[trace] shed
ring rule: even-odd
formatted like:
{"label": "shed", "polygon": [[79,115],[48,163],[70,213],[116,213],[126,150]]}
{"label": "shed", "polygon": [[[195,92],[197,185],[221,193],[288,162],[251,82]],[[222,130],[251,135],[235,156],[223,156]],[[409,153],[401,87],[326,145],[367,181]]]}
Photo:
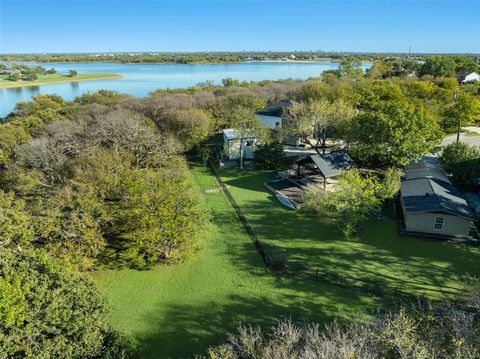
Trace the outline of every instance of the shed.
{"label": "shed", "polygon": [[448,183],[432,178],[420,178],[403,181],[402,180],[400,194],[405,224],[405,230],[408,232],[455,237],[466,237],[469,235],[470,225],[475,219],[473,212],[463,197],[460,191]]}
{"label": "shed", "polygon": [[345,151],[334,151],[329,153],[309,155],[296,161],[297,169],[297,177],[300,177],[300,169],[302,166],[313,167],[323,178],[323,186],[326,187],[326,180],[329,178],[333,178],[337,177],[345,171],[355,167],[355,163]]}
{"label": "shed", "polygon": [[243,145],[243,159],[254,159],[254,147],[257,142],[257,138],[253,135],[243,136],[243,143],[238,137],[238,131],[234,129],[224,129],[223,132],[223,152],[226,157],[230,160],[236,160],[240,159],[240,146]]}

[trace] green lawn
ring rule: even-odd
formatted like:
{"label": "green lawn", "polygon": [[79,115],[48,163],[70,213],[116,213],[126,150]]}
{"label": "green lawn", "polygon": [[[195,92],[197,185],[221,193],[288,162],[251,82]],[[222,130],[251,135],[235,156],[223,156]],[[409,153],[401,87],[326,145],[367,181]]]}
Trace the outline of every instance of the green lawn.
{"label": "green lawn", "polygon": [[29,86],[33,86],[49,84],[67,82],[74,82],[95,80],[108,79],[121,78],[121,75],[113,74],[78,74],[72,77],[70,77],[60,73],[54,73],[56,74],[39,75],[37,80],[30,81],[22,79],[17,81],[13,81],[8,79],[9,75],[4,75],[0,76],[0,88],[11,88]]}
{"label": "green lawn", "polygon": [[271,257],[283,257],[289,262],[307,264],[317,268],[356,278],[379,281],[413,294],[424,294],[433,298],[437,298],[456,293],[462,286],[462,277],[465,273],[480,276],[480,248],[462,245],[455,245],[434,241],[399,236],[395,222],[391,219],[372,219],[365,227],[358,238],[347,240],[336,230],[317,217],[298,211],[292,211],[282,207],[276,199],[262,184],[274,177],[274,172],[243,171],[234,170],[221,170],[221,175],[267,251]]}
{"label": "green lawn", "polygon": [[[209,171],[200,166],[194,166],[192,172],[211,210],[213,225],[212,233],[205,241],[204,247],[193,261],[175,266],[159,266],[152,270],[116,269],[105,269],[94,274],[94,278],[100,289],[107,295],[111,308],[111,321],[114,327],[134,339],[138,347],[138,355],[143,358],[174,358],[191,357],[197,353],[203,353],[210,346],[225,341],[227,332],[233,331],[239,322],[256,323],[265,326],[271,325],[275,319],[290,316],[295,319],[321,322],[330,320],[334,317],[353,319],[365,318],[367,309],[375,308],[379,303],[377,299],[363,295],[358,292],[319,283],[289,278],[277,278],[266,272],[260,257],[237,219],[234,212]],[[262,189],[243,189],[239,187],[235,194],[259,196],[260,205],[264,204],[263,195],[276,216],[282,212],[276,204],[271,202]]]}

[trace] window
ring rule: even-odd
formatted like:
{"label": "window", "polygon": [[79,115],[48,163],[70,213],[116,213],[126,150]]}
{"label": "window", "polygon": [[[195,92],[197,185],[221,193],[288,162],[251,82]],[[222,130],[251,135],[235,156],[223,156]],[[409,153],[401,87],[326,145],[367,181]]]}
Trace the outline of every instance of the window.
{"label": "window", "polygon": [[445,219],[444,217],[436,217],[435,223],[434,225],[434,229],[437,230],[443,230],[444,223]]}
{"label": "window", "polygon": [[277,129],[280,128],[280,123],[281,122],[277,121],[275,122],[275,126]]}
{"label": "window", "polygon": [[253,146],[253,140],[247,140],[246,142],[246,146],[249,147]]}

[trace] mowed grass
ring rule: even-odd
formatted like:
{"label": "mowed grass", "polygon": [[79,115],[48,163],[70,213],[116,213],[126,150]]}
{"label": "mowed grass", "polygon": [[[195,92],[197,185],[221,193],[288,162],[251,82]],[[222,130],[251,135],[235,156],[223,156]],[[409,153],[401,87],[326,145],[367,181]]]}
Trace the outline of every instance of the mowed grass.
{"label": "mowed grass", "polygon": [[298,263],[350,277],[379,282],[415,295],[425,295],[435,299],[450,295],[455,295],[463,286],[465,274],[480,276],[480,248],[463,245],[456,245],[416,238],[399,236],[395,221],[391,218],[370,220],[357,238],[346,240],[339,231],[317,216],[311,215],[302,211],[294,211],[284,208],[270,191],[262,185],[275,177],[274,172],[267,172],[232,169],[223,169],[221,175],[269,255],[274,258],[282,257],[290,264]]}
{"label": "mowed grass", "polygon": [[53,74],[39,75],[36,80],[30,81],[22,79],[15,81],[10,80],[8,75],[4,75],[0,76],[0,88],[12,88],[30,86],[43,85],[56,83],[69,82],[74,82],[95,80],[110,79],[121,78],[121,75],[113,74],[78,74],[72,77],[67,76],[64,74],[58,73]]}
{"label": "mowed grass", "polygon": [[[213,226],[211,234],[205,240],[203,248],[191,262],[172,266],[159,266],[150,270],[138,270],[126,268],[106,269],[92,275],[102,292],[107,296],[111,309],[110,319],[113,326],[134,340],[138,349],[138,358],[182,358],[204,353],[211,346],[225,341],[228,332],[233,332],[240,322],[270,326],[277,319],[287,317],[302,321],[329,322],[335,317],[359,320],[367,318],[366,312],[380,304],[378,298],[367,296],[358,292],[320,283],[290,278],[278,278],[267,272],[261,259],[211,173],[202,166],[193,165],[192,173],[202,192],[211,211]],[[277,210],[275,204],[272,209]]]}

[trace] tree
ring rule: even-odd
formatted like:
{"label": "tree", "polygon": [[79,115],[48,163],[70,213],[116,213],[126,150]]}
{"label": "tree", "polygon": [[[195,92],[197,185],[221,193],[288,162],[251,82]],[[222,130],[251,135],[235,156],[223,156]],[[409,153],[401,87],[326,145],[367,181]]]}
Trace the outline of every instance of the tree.
{"label": "tree", "polygon": [[239,106],[233,108],[233,112],[231,115],[231,122],[232,126],[235,130],[236,137],[239,142],[239,148],[240,168],[244,169],[243,168],[244,158],[244,151],[247,139],[253,137],[260,141],[263,136],[263,132],[265,129],[261,122],[250,109],[245,107]]}
{"label": "tree", "polygon": [[208,218],[197,190],[193,188],[185,168],[185,164],[179,163],[180,168],[175,169],[171,168],[163,170],[131,171],[123,180],[124,196],[122,200],[120,213],[123,221],[119,223],[122,229],[122,235],[126,240],[126,245],[130,253],[150,264],[162,261],[169,262],[187,259],[198,249],[198,242],[207,228]]}
{"label": "tree", "polygon": [[0,139],[0,170],[5,169],[7,165],[11,163],[14,155],[16,146],[17,146],[31,139],[30,135],[27,132],[24,128],[17,124],[10,122],[8,123],[1,124]]}
{"label": "tree", "polygon": [[77,71],[73,70],[69,70],[68,73],[68,75],[66,76],[71,77],[75,77],[77,75]]}
{"label": "tree", "polygon": [[35,240],[34,229],[32,223],[32,217],[25,211],[25,202],[19,199],[15,199],[13,192],[7,193],[0,190],[0,248],[13,247],[21,248],[30,245]]}
{"label": "tree", "polygon": [[9,79],[13,81],[17,81],[20,80],[21,76],[21,74],[19,70],[14,70],[10,71],[8,78]]}
{"label": "tree", "polygon": [[24,76],[25,80],[30,81],[34,81],[38,79],[38,75],[34,72],[30,72]]}
{"label": "tree", "polygon": [[205,139],[210,133],[212,125],[212,120],[204,111],[192,108],[191,109],[171,110],[166,116],[166,120],[159,123],[159,127],[173,133],[184,146],[185,150],[188,151]]}
{"label": "tree", "polygon": [[462,91],[456,91],[451,97],[450,104],[444,110],[442,127],[448,132],[452,132],[457,131],[457,126],[463,127],[471,124],[480,119],[480,98]]}
{"label": "tree", "polygon": [[58,190],[45,200],[37,218],[36,228],[39,240],[48,251],[65,262],[78,267],[83,270],[91,268],[99,254],[103,251],[106,245],[106,241],[103,235],[102,224],[106,219],[110,219],[102,202],[102,198],[98,198],[97,194],[92,186],[80,185],[76,189],[66,186]]}
{"label": "tree", "polygon": [[420,67],[419,74],[421,76],[430,75],[436,77],[451,77],[455,75],[456,66],[455,62],[451,57],[443,56],[428,56],[424,64]]}
{"label": "tree", "polygon": [[[296,136],[300,136],[303,142],[307,143],[318,152],[319,143],[325,152],[327,136],[343,122],[349,120],[354,114],[354,109],[350,104],[340,99],[332,102],[323,99],[313,101],[300,103],[295,105],[289,109],[283,132],[285,137]],[[309,139],[315,139],[317,143],[312,143]]]}
{"label": "tree", "polygon": [[359,59],[355,58],[344,58],[340,63],[339,69],[338,70],[341,75],[344,76],[355,78],[356,77],[360,77],[363,75],[363,71],[361,67],[361,62]]}
{"label": "tree", "polygon": [[328,192],[314,188],[309,189],[305,194],[302,201],[305,208],[316,211],[323,215],[328,215],[336,220],[338,226],[347,238],[354,234],[359,228],[359,226],[367,220],[371,214],[379,211],[383,202],[385,193],[381,183],[377,178],[371,175],[366,175],[362,176],[358,170],[348,170],[339,178],[339,182],[334,192]]}
{"label": "tree", "polygon": [[451,174],[453,183],[462,190],[473,190],[480,185],[479,181],[480,177],[480,148],[468,144],[463,142],[456,142],[444,147],[442,152],[441,159],[442,162],[446,171]]}
{"label": "tree", "polygon": [[3,249],[0,253],[0,356],[20,358],[30,357],[85,358],[115,357],[124,358],[129,354],[129,345],[107,325],[106,302],[101,298],[97,289],[91,278],[68,269],[62,262],[52,259],[42,252],[29,250],[15,251]]}
{"label": "tree", "polygon": [[283,167],[287,164],[287,160],[286,156],[284,152],[284,146],[280,142],[276,141],[269,142],[258,144],[254,152],[254,162],[256,167],[262,169],[268,170],[277,169]]}
{"label": "tree", "polygon": [[400,86],[392,84],[388,86],[374,84],[362,90],[363,96],[359,106],[359,114],[344,124],[342,131],[342,135],[351,154],[359,160],[374,167],[386,167],[390,166],[401,167],[425,154],[433,151],[436,146],[440,144],[442,132],[438,123],[435,118],[422,103],[408,99],[401,91]]}
{"label": "tree", "polygon": [[221,80],[224,87],[227,87],[236,86],[240,85],[240,81],[235,79],[229,78],[225,78]]}

